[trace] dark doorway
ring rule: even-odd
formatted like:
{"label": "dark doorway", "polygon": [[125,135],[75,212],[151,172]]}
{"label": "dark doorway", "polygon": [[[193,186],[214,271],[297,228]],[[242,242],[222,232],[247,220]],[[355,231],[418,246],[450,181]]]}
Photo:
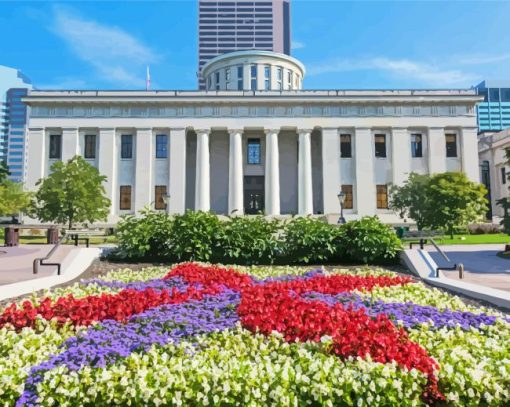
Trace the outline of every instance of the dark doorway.
{"label": "dark doorway", "polygon": [[244,200],[245,206],[244,210],[245,214],[257,214],[264,211],[264,176],[244,176]]}

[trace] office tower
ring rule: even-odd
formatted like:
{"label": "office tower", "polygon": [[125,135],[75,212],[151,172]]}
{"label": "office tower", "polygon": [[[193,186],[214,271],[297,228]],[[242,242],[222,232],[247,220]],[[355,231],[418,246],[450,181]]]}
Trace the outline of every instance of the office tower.
{"label": "office tower", "polygon": [[497,132],[510,127],[510,81],[483,81],[475,87],[479,95],[484,96],[484,100],[477,105],[477,112],[479,132]]}
{"label": "office tower", "polygon": [[25,168],[26,128],[27,118],[28,114],[26,105],[22,103],[21,99],[27,95],[28,90],[32,88],[31,81],[25,76],[19,70],[0,65],[0,160],[5,161],[7,164],[11,173],[9,179],[20,182],[23,181]]}
{"label": "office tower", "polygon": [[253,49],[271,51],[290,55],[291,42],[290,37],[290,0],[227,0],[221,1],[199,0],[199,48],[198,76],[200,89],[205,89],[205,82],[200,77],[200,72],[205,63],[217,56],[229,52]]}

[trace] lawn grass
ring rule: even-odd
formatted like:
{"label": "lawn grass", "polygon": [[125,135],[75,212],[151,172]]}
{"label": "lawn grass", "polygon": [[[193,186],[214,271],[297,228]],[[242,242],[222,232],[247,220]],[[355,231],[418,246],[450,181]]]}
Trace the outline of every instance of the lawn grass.
{"label": "lawn grass", "polygon": [[506,243],[510,244],[510,236],[503,233],[497,234],[489,234],[469,235],[471,234],[454,235],[453,239],[446,235],[443,239],[434,239],[441,245],[446,245],[459,244],[463,245],[480,244],[506,244]]}

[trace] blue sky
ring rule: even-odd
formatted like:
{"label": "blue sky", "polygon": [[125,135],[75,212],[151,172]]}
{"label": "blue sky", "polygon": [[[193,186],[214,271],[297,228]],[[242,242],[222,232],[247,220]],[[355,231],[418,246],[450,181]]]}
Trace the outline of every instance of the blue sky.
{"label": "blue sky", "polygon": [[[307,89],[364,88],[424,88],[469,87],[484,79],[510,79],[510,2],[468,1],[375,1],[348,1],[292,0],[292,25],[293,55],[302,61],[308,69],[304,85]],[[86,2],[18,1],[0,1],[0,64],[19,68],[40,88],[89,89],[144,89],[146,64],[150,65],[153,89],[196,89],[197,46],[197,1],[90,1]]]}

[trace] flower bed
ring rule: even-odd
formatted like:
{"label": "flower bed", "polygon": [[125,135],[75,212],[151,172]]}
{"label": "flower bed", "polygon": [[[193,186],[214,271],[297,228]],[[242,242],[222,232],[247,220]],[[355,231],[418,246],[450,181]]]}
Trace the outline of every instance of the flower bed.
{"label": "flower bed", "polygon": [[184,262],[168,270],[153,268],[138,272],[123,270],[52,292],[46,296],[12,304],[0,312],[0,403],[8,405],[219,405],[306,405],[413,405],[428,404],[475,405],[508,405],[510,401],[510,321],[507,316],[493,310],[465,305],[460,299],[384,270],[339,271],[331,272],[283,267],[261,268],[229,268]]}

